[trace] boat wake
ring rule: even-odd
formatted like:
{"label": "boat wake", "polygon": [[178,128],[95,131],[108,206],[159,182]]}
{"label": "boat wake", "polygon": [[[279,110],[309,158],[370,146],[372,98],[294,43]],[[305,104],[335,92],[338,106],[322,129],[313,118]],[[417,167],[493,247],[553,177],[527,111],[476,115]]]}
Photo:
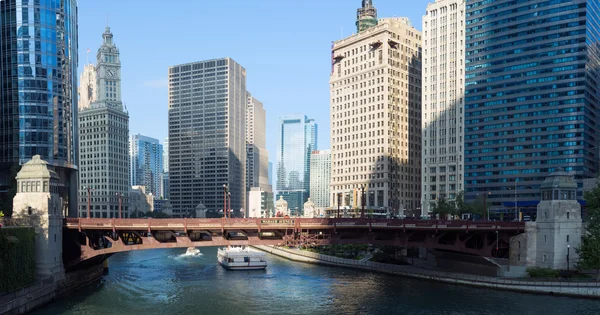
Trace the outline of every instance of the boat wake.
{"label": "boat wake", "polygon": [[199,249],[193,247],[189,247],[186,252],[182,254],[177,256],[176,258],[180,258],[193,257],[201,256],[203,255],[200,251]]}

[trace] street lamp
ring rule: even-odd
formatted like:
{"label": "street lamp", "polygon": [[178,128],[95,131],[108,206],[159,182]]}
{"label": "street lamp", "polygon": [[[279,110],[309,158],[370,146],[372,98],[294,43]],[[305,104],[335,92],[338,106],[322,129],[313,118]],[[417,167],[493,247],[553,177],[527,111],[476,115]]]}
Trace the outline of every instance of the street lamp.
{"label": "street lamp", "polygon": [[489,208],[487,205],[487,196],[492,194],[490,193],[492,192],[488,192],[484,193],[484,200],[483,198],[485,210],[487,211],[487,221],[490,221],[490,217]]}
{"label": "street lamp", "polygon": [[341,201],[342,193],[337,193],[337,218],[340,218],[340,205]]}
{"label": "street lamp", "polygon": [[567,271],[569,271],[569,266],[570,250],[570,244],[568,244],[567,247]]}
{"label": "street lamp", "polygon": [[227,201],[227,185],[225,184],[223,184],[224,192],[224,202],[223,213],[223,217],[226,217]]}
{"label": "street lamp", "polygon": [[498,246],[499,240],[499,233],[496,229],[496,256],[498,256],[499,244]]}
{"label": "street lamp", "polygon": [[228,214],[228,218],[231,218],[231,192],[228,192],[228,206],[227,210]]}
{"label": "street lamp", "polygon": [[88,194],[87,197],[87,217],[88,219],[92,216],[89,215],[91,214],[90,211],[91,205],[90,207],[91,197],[91,191],[92,191],[91,187],[87,186],[87,188],[86,186]]}
{"label": "street lamp", "polygon": [[361,218],[364,218],[365,216],[365,186],[363,183],[360,188],[361,188]]}
{"label": "street lamp", "polygon": [[122,195],[123,194],[119,193],[114,194],[118,197],[119,203],[119,219],[123,218],[122,217]]}

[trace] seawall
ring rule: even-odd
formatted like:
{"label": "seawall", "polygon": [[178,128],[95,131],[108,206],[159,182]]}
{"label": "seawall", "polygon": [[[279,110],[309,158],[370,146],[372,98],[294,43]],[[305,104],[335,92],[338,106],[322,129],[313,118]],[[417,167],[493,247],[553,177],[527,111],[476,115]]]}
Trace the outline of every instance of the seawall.
{"label": "seawall", "polygon": [[506,279],[457,273],[444,272],[433,270],[422,269],[411,266],[386,264],[368,261],[361,261],[341,258],[310,252],[261,245],[254,248],[294,261],[358,269],[391,274],[434,281],[438,281],[453,284],[467,285],[502,290],[506,290],[540,294],[547,294],[599,299],[600,297],[600,282],[570,282],[530,281]]}
{"label": "seawall", "polygon": [[39,281],[32,285],[6,294],[0,295],[0,315],[11,314],[24,314],[66,295],[81,287],[100,279],[104,271],[102,265],[97,265],[84,269],[78,270],[65,274],[65,279],[57,283],[51,279]]}

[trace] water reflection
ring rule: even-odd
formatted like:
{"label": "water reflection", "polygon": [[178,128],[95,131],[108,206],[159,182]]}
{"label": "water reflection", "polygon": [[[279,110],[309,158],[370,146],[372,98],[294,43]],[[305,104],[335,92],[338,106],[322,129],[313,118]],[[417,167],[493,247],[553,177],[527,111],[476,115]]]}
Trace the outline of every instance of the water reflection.
{"label": "water reflection", "polygon": [[266,271],[226,271],[217,264],[216,248],[202,248],[203,256],[181,257],[186,249],[152,250],[117,254],[110,259],[110,273],[98,284],[76,292],[70,296],[36,312],[36,314],[184,314],[197,313],[220,314],[456,314],[600,314],[600,301],[560,297],[542,296],[451,285],[354,270],[290,262],[273,256],[268,256],[269,266]]}

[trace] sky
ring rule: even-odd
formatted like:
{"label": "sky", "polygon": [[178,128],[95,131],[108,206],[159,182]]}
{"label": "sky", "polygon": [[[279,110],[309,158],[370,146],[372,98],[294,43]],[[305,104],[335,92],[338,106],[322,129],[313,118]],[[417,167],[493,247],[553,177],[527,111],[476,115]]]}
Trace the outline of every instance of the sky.
{"label": "sky", "polygon": [[[316,120],[318,127],[318,149],[330,149],[329,86],[331,42],[356,33],[356,11],[361,5],[361,0],[104,0],[79,0],[79,74],[87,62],[95,63],[97,50],[102,42],[102,34],[108,22],[120,52],[122,100],[130,113],[130,134],[140,134],[159,139],[162,143],[168,135],[168,67],[179,64],[225,57],[230,57],[244,67],[247,73],[247,89],[254,97],[263,102],[267,116],[267,148],[270,160],[275,166],[279,116],[300,113]],[[380,17],[408,17],[416,29],[421,30],[421,20],[428,3],[435,0],[372,0]]]}

